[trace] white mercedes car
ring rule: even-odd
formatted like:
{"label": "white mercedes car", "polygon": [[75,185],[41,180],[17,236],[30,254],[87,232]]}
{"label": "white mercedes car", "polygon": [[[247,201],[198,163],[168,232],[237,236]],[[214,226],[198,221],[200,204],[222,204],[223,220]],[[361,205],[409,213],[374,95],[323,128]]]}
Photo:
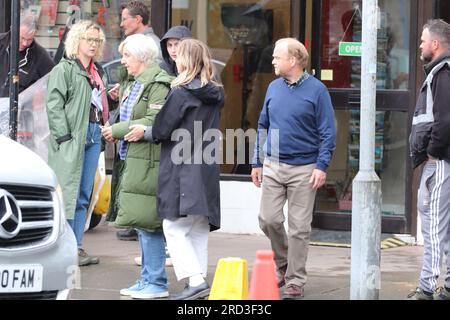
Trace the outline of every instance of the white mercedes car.
{"label": "white mercedes car", "polygon": [[2,153],[0,160],[0,300],[7,299],[67,299],[70,290],[77,285],[78,273],[77,246],[74,234],[66,221],[62,199],[55,174],[47,164],[37,155],[22,145],[8,138],[0,133],[0,149]]}

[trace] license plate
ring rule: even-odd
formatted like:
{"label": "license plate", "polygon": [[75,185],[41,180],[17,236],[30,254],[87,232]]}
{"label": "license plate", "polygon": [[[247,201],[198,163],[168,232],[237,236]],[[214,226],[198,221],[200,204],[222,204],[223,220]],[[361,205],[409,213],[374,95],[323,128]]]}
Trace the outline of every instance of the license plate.
{"label": "license plate", "polygon": [[42,291],[43,273],[43,269],[42,265],[0,265],[0,292],[38,292]]}

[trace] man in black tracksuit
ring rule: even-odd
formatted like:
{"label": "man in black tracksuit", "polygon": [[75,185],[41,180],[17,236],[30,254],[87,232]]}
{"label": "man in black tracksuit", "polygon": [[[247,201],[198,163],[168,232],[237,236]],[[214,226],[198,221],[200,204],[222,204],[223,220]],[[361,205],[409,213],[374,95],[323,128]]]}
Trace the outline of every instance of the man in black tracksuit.
{"label": "man in black tracksuit", "polygon": [[[450,90],[450,25],[442,20],[431,20],[424,26],[421,41],[421,60],[425,62],[426,79],[421,89],[416,106],[410,138],[410,148],[414,169],[423,164],[423,169],[419,189],[417,206],[422,224],[422,232],[424,240],[424,259],[418,288],[408,296],[409,299],[420,300],[450,300],[450,256],[448,251],[450,247]],[[445,278],[445,287],[437,290],[437,280],[439,276],[443,253],[447,253],[447,272]]]}
{"label": "man in black tracksuit", "polygon": [[[26,14],[21,17],[19,48],[19,93],[23,91],[49,72],[55,64],[45,49],[33,40],[36,31],[37,23],[36,17],[31,14]],[[0,34],[0,97],[9,97],[9,89],[10,77],[9,73],[10,65],[10,45],[11,31]]]}

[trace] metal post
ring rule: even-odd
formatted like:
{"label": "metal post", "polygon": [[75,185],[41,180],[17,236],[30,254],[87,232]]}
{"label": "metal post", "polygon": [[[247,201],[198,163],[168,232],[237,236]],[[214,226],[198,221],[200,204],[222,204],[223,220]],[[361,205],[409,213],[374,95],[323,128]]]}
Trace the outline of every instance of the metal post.
{"label": "metal post", "polygon": [[9,134],[11,139],[17,140],[17,129],[18,107],[18,99],[19,83],[18,66],[19,44],[20,16],[20,0],[13,0],[11,8],[11,24],[10,55],[10,86],[9,91],[10,107]]}
{"label": "metal post", "polygon": [[355,300],[374,300],[379,298],[380,282],[380,249],[381,227],[381,182],[374,170],[375,159],[374,155],[375,149],[376,90],[377,50],[378,0],[363,0],[362,37],[361,102],[360,137],[360,169],[353,182],[352,209],[351,282],[350,299]]}

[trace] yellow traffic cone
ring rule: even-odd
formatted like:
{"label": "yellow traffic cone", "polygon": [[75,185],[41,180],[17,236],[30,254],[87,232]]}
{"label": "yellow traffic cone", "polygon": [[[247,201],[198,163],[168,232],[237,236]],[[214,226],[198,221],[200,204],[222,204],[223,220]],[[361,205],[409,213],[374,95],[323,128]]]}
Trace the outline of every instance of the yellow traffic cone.
{"label": "yellow traffic cone", "polygon": [[245,259],[237,258],[223,258],[218,261],[215,275],[209,297],[209,300],[247,300],[248,296],[248,271],[247,262]]}

